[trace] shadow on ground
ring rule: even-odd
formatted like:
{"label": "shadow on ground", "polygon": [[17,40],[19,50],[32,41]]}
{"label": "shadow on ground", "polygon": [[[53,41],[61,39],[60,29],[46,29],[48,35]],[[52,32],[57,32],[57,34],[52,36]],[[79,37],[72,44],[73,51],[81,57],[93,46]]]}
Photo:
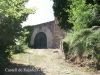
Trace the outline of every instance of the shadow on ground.
{"label": "shadow on ground", "polygon": [[6,68],[5,69],[5,74],[3,75],[45,75],[45,74],[41,68],[35,67],[30,65],[26,65],[13,63],[13,64]]}

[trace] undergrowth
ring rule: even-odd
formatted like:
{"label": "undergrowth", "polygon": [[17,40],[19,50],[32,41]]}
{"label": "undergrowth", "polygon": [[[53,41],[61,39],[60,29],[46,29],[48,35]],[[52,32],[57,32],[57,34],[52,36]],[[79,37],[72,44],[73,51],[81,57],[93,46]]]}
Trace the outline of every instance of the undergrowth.
{"label": "undergrowth", "polygon": [[80,59],[82,59],[82,57],[85,52],[90,52],[88,53],[92,55],[92,61],[94,59],[98,60],[95,62],[100,63],[100,29],[95,30],[89,29],[80,29],[82,30],[74,31],[69,31],[67,34],[66,38],[64,39],[68,45],[69,46],[68,50],[69,49],[67,54],[69,58],[71,55],[77,54]]}

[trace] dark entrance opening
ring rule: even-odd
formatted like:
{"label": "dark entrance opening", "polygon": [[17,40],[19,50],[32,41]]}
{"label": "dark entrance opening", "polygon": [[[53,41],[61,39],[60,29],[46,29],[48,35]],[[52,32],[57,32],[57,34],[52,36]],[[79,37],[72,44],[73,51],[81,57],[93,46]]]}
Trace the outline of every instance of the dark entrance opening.
{"label": "dark entrance opening", "polygon": [[36,35],[34,42],[34,48],[37,49],[42,49],[47,48],[47,38],[45,34],[46,33],[40,32]]}

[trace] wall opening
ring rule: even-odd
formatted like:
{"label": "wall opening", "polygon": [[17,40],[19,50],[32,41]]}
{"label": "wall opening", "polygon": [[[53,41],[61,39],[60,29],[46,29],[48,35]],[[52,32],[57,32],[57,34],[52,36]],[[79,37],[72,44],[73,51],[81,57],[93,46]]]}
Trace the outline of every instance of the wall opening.
{"label": "wall opening", "polygon": [[37,49],[43,49],[47,48],[47,38],[45,34],[46,33],[40,32],[36,35],[36,36],[34,40],[34,48]]}

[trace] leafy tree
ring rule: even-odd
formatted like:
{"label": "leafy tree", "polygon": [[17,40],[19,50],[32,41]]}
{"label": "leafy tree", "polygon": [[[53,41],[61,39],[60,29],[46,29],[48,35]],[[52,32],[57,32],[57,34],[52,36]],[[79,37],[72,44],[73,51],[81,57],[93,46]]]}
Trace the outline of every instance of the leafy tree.
{"label": "leafy tree", "polygon": [[95,3],[100,4],[100,0],[86,0],[86,4],[93,4],[94,6]]}
{"label": "leafy tree", "polygon": [[99,3],[100,5],[100,0],[62,0],[64,1],[60,0],[53,0],[54,4],[53,3],[53,8],[55,17],[57,17],[58,21],[58,25],[62,28],[66,30],[67,29],[69,29],[73,27],[75,30],[80,29],[81,27],[83,28],[90,27],[94,25],[99,25],[99,13],[100,7]]}
{"label": "leafy tree", "polygon": [[56,16],[58,20],[58,24],[61,28],[66,30],[67,29],[71,28],[73,25],[67,21],[68,19],[69,12],[68,14],[67,9],[69,9],[70,8],[71,0],[53,0],[54,4],[53,3],[53,7],[55,18]]}
{"label": "leafy tree", "polygon": [[[4,62],[7,62],[4,60],[6,60],[10,52],[9,45],[10,46],[12,45],[16,45],[16,39],[20,38],[18,37],[21,36],[23,35],[23,30],[21,24],[22,22],[26,20],[28,15],[34,13],[35,11],[35,9],[33,8],[25,8],[25,4],[26,4],[28,0],[0,0],[0,69],[1,69]],[[5,50],[9,50],[9,51],[7,51]]]}
{"label": "leafy tree", "polygon": [[73,28],[75,30],[79,30],[77,29],[84,28],[91,27],[95,25],[100,25],[100,14],[99,16],[100,9],[100,5],[96,3],[98,2],[94,1],[94,3],[89,3],[91,4],[88,3],[87,5],[86,0],[73,0],[71,6],[70,4],[69,17],[69,22],[73,24],[74,25]]}
{"label": "leafy tree", "polygon": [[16,0],[18,1],[14,0],[1,0],[0,5],[0,17],[1,15],[0,24],[0,36],[1,34],[0,39],[0,48],[3,47],[5,48],[9,46],[9,45],[13,45],[17,43],[15,43],[17,38],[22,35],[22,31],[23,31],[21,24],[21,23],[27,19],[28,14],[30,14],[34,13],[35,10],[33,8],[31,9],[24,8],[26,7],[24,6],[28,0]]}

